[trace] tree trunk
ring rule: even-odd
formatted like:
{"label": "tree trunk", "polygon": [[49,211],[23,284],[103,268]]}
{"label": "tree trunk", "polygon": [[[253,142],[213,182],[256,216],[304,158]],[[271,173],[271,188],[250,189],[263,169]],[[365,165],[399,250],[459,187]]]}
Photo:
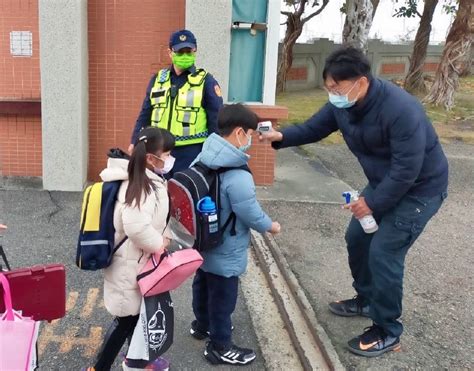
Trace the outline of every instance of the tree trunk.
{"label": "tree trunk", "polygon": [[423,12],[414,42],[412,54],[411,56],[409,69],[406,77],[404,86],[406,90],[412,93],[419,92],[425,94],[428,92],[424,82],[423,75],[423,70],[432,27],[431,24],[436,7],[438,3],[438,0],[425,0]]}
{"label": "tree trunk", "polygon": [[[373,7],[372,16],[372,20],[374,19],[380,0],[371,0],[371,1]],[[343,25],[343,30],[349,27],[348,23],[348,19],[349,19],[346,15],[344,26]],[[347,0],[345,6],[347,10],[348,5]]]}
{"label": "tree trunk", "polygon": [[380,0],[371,0],[372,6],[373,6],[372,17],[372,21],[375,16],[376,11],[378,7]]}
{"label": "tree trunk", "polygon": [[368,51],[368,37],[373,17],[373,6],[371,0],[347,0],[346,5],[346,18],[343,31],[343,44],[352,46],[362,49],[366,55]]}
{"label": "tree trunk", "polygon": [[471,59],[471,45],[473,41],[474,21],[474,6],[472,0],[459,0],[459,7],[454,21],[447,37],[441,60],[436,75],[435,80],[428,95],[424,101],[438,105],[442,104],[449,111],[454,105],[454,94],[458,87],[459,83],[459,76],[465,63]]}
{"label": "tree trunk", "polygon": [[284,38],[282,44],[282,48],[281,59],[278,66],[277,73],[277,85],[276,87],[277,93],[281,93],[285,88],[286,83],[288,74],[291,68],[293,60],[293,48],[297,40],[301,34],[303,29],[303,24],[300,19],[293,15],[288,17],[287,27]]}
{"label": "tree trunk", "polygon": [[460,77],[466,77],[471,75],[472,65],[473,65],[474,47],[474,27],[472,27],[471,32],[471,39],[472,43],[471,44],[471,50],[469,56],[466,61],[462,67],[460,74]]}

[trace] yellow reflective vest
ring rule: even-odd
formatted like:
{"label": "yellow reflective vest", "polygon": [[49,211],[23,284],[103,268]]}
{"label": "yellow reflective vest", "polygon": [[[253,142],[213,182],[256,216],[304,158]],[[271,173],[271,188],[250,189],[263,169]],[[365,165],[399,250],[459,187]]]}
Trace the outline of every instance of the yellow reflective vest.
{"label": "yellow reflective vest", "polygon": [[150,99],[152,107],[151,126],[157,127],[169,130],[175,136],[176,142],[176,146],[181,146],[200,143],[204,142],[208,136],[207,119],[206,113],[202,106],[204,90],[204,83],[207,72],[202,69],[196,70],[196,72],[188,75],[186,83],[177,91],[173,92],[171,86],[170,73],[169,69],[163,69],[158,72],[153,88],[150,93]]}

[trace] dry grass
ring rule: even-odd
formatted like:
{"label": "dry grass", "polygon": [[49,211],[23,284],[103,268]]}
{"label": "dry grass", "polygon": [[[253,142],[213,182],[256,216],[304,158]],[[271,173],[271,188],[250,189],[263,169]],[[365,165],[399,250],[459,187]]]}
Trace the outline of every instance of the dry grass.
{"label": "dry grass", "polygon": [[[456,105],[452,110],[448,112],[442,107],[438,107],[431,105],[425,105],[427,113],[432,121],[437,132],[443,142],[461,141],[474,144],[474,76],[471,76],[461,79],[460,87],[456,95]],[[314,89],[309,91],[299,92],[293,92],[280,94],[277,98],[277,104],[288,107],[289,111],[289,118],[282,126],[303,122],[320,109],[327,101],[327,93],[321,89]],[[340,133],[335,133],[323,141],[327,143],[342,143],[343,139]]]}

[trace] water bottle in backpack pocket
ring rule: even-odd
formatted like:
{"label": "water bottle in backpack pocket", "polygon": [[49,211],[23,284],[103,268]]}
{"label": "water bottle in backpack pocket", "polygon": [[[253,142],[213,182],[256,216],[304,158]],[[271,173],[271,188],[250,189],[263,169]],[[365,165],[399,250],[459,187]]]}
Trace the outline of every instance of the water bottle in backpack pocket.
{"label": "water bottle in backpack pocket", "polygon": [[206,241],[207,247],[208,249],[216,247],[220,244],[221,240],[221,233],[219,229],[219,219],[217,210],[215,202],[208,195],[199,200],[196,207],[199,213],[198,217],[201,227],[199,232],[201,233],[200,240],[202,241]]}

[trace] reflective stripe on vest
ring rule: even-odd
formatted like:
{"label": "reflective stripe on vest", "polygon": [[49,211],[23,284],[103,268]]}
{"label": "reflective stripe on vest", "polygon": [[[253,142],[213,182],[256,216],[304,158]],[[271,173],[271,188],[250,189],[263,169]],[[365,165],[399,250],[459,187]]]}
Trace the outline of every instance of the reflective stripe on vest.
{"label": "reflective stripe on vest", "polygon": [[153,109],[151,119],[151,125],[157,127],[169,130],[175,137],[177,146],[189,145],[204,142],[208,135],[207,126],[207,116],[205,111],[202,106],[204,90],[204,83],[207,72],[201,69],[187,76],[187,82],[176,92],[175,97],[171,97],[172,93],[170,77],[170,72],[167,68],[159,71],[153,87],[150,93],[150,99]]}

